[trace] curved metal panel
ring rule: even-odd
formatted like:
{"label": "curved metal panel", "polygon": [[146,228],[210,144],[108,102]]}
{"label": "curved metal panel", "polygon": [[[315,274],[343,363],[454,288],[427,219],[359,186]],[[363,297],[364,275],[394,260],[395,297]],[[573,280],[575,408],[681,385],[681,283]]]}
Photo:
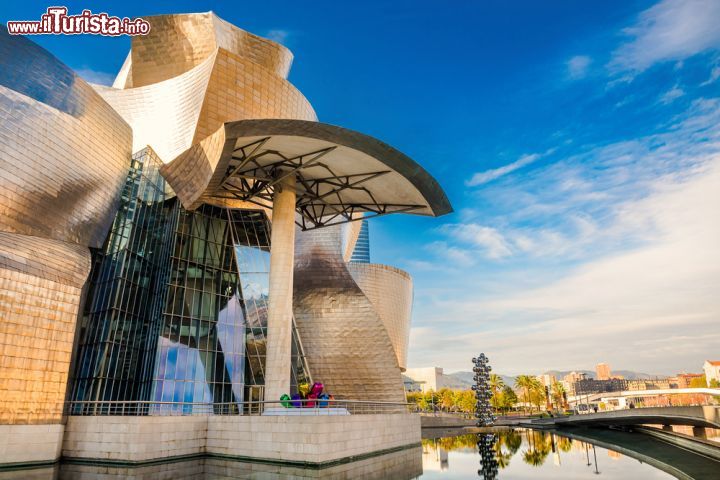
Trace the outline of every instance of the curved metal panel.
{"label": "curved metal panel", "polygon": [[413,284],[410,275],[399,269],[387,265],[352,262],[347,264],[348,270],[357,284],[373,305],[376,312],[381,319],[389,336],[396,354],[398,363],[403,371],[407,368],[407,360],[411,319],[413,295]]}
{"label": "curved metal panel", "polygon": [[133,140],[133,152],[137,152],[150,145],[163,162],[168,162],[190,147],[193,143],[209,80],[214,68],[216,56],[214,52],[204,61],[183,74],[161,82],[140,87],[121,89],[99,86],[95,87],[108,103],[114,107],[132,127],[134,133]]}
{"label": "curved metal panel", "polygon": [[[319,227],[359,219],[358,213],[365,212],[377,215],[401,212],[432,216],[449,212],[451,208],[446,196],[435,180],[417,164],[396,150],[371,137],[338,127],[312,121],[281,119],[252,119],[223,124],[225,143],[224,148],[212,150],[220,157],[194,159],[194,147],[163,167],[163,174],[172,170],[192,172],[192,164],[211,165],[212,175],[208,180],[205,169],[197,178],[192,179],[193,188],[189,189],[178,183],[170,182],[185,208],[193,209],[216,198],[231,198],[254,201],[266,205],[271,201],[278,169],[297,176],[297,206],[303,229]],[[188,181],[178,177],[177,182]]]}
{"label": "curved metal panel", "polygon": [[80,246],[43,238],[0,232],[0,357],[2,364],[0,371],[0,424],[55,423],[60,421],[70,363],[82,286],[90,269],[90,254],[88,249]]}
{"label": "curved metal panel", "polygon": [[204,61],[219,48],[227,50],[239,56],[244,57],[279,77],[286,78],[292,62],[292,53],[282,45],[249,33],[221,19],[212,12],[201,13],[160,15],[146,18],[152,25],[149,35],[133,37],[131,47],[131,85],[138,87],[167,80],[190,70]]}
{"label": "curved metal panel", "polygon": [[0,231],[32,235],[97,247],[103,241],[118,202],[119,194],[130,164],[132,134],[130,128],[116,112],[95,92],[93,88],[45,50],[23,37],[8,35],[4,27],[0,32],[0,116],[3,125],[0,136]]}
{"label": "curved metal panel", "polygon": [[344,146],[346,150],[361,152],[366,158],[375,159],[384,167],[388,167],[410,183],[408,187],[419,192],[425,200],[432,216],[439,216],[452,212],[451,204],[437,181],[422,167],[406,155],[389,145],[375,138],[356,131],[333,125],[312,121],[294,120],[258,119],[235,122],[227,125],[229,138],[276,136],[292,137],[317,140],[317,144],[324,142],[328,144]]}
{"label": "curved metal panel", "polygon": [[383,322],[368,299],[352,278],[342,257],[340,226],[297,233],[294,279],[294,313],[299,335],[302,340],[308,365],[315,381],[324,382],[327,391],[340,398],[404,402],[404,389],[395,351]]}

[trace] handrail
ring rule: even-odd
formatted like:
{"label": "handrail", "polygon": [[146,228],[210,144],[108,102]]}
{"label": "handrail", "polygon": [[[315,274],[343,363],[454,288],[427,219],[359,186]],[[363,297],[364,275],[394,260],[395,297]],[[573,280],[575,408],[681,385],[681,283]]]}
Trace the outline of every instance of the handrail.
{"label": "handrail", "polygon": [[283,401],[266,401],[262,400],[238,402],[221,402],[215,403],[199,402],[152,401],[94,400],[65,402],[63,415],[78,415],[82,416],[105,415],[133,416],[182,415],[264,415],[272,414],[285,415],[345,415],[396,413],[414,413],[415,404],[410,403],[364,400],[326,399],[300,399]]}

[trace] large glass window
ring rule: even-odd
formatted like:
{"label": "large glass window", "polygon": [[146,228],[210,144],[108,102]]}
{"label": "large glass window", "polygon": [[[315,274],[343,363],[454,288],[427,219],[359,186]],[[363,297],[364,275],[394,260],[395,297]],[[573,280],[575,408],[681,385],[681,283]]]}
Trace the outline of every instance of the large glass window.
{"label": "large glass window", "polygon": [[[95,252],[89,291],[81,327],[72,399],[88,401],[152,401],[151,413],[206,411],[208,403],[216,413],[239,413],[241,401],[262,399],[264,380],[269,284],[270,224],[262,211],[240,210],[204,205],[194,211],[183,210],[176,198],[166,199],[166,186],[158,171],[159,162],[149,149],[134,158],[114,225],[102,250]],[[310,381],[300,343],[293,324],[291,393],[296,392],[298,383]],[[101,413],[86,403],[75,407],[75,413]]]}

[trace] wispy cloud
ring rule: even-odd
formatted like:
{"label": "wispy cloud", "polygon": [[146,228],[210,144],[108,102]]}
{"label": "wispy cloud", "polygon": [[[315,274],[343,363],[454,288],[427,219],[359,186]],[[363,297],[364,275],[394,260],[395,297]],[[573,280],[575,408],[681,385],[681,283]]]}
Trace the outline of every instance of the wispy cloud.
{"label": "wispy cloud", "polygon": [[671,89],[661,95],[659,101],[665,105],[669,104],[673,102],[677,99],[685,95],[685,91],[677,85]]}
{"label": "wispy cloud", "polygon": [[265,36],[269,39],[276,42],[284,45],[287,41],[291,34],[288,30],[280,29],[272,29],[267,32]]}
{"label": "wispy cloud", "polygon": [[[444,248],[463,252],[457,260],[472,262],[457,279],[433,271],[432,284],[443,291],[421,295],[414,322],[433,341],[430,347],[411,347],[410,366],[439,364],[450,370],[464,368],[480,343],[503,373],[533,373],[552,368],[579,368],[600,361],[656,373],[672,373],[676,370],[697,370],[699,358],[716,350],[718,339],[698,332],[712,332],[720,314],[720,218],[717,214],[720,192],[720,98],[696,100],[654,134],[600,146],[578,147],[580,153],[560,158],[520,176],[506,176],[474,193],[480,207],[461,211],[460,221],[438,229]],[[663,340],[678,335],[688,337],[672,343]],[[588,352],[598,352],[598,345],[604,346],[595,358]],[[653,342],[652,350],[640,343]]]}
{"label": "wispy cloud", "polygon": [[[717,335],[698,334],[713,331],[720,311],[720,249],[720,220],[715,211],[720,202],[720,157],[708,158],[701,172],[680,182],[668,176],[654,183],[652,194],[638,201],[629,202],[623,206],[629,216],[648,219],[639,225],[653,224],[652,241],[641,247],[603,257],[581,265],[559,279],[545,282],[533,288],[517,284],[514,278],[493,277],[487,280],[498,285],[499,293],[488,299],[476,299],[474,294],[455,298],[438,298],[429,309],[433,317],[421,326],[423,335],[434,339],[431,346],[411,351],[410,365],[439,364],[450,370],[467,368],[467,357],[480,343],[503,373],[535,373],[552,368],[576,368],[607,360],[619,369],[623,366],[667,375],[682,370],[698,370],[703,357],[716,349]],[[688,338],[667,342],[667,338],[680,335]],[[445,319],[452,319],[452,326],[443,323]]]}
{"label": "wispy cloud", "polygon": [[667,61],[679,61],[707,50],[720,48],[720,2],[713,0],[662,0],[640,14],[636,24],[623,31],[629,39],[613,52],[610,68],[616,72],[623,71],[642,72],[657,63]]}
{"label": "wispy cloud", "polygon": [[713,83],[719,79],[720,77],[720,66],[715,66],[711,69],[709,78],[701,84],[701,86],[705,86]]}
{"label": "wispy cloud", "polygon": [[483,254],[486,258],[497,259],[512,255],[512,250],[510,244],[499,231],[493,228],[473,223],[467,223],[465,224],[454,224],[446,225],[441,228],[445,233],[456,241],[467,243],[482,250]]}
{"label": "wispy cloud", "polygon": [[431,243],[426,246],[426,250],[433,253],[437,257],[439,257],[456,265],[465,267],[475,264],[476,258],[472,251],[450,244],[444,241],[437,241]]}
{"label": "wispy cloud", "polygon": [[99,71],[94,70],[89,68],[82,68],[77,70],[76,69],[76,73],[86,81],[90,83],[102,85],[107,86],[111,86],[115,78],[115,74]]}
{"label": "wispy cloud", "polygon": [[567,72],[569,77],[574,80],[580,79],[585,77],[592,62],[592,60],[589,56],[583,55],[577,55],[569,59],[566,64],[567,68]]}
{"label": "wispy cloud", "polygon": [[543,155],[536,153],[524,155],[514,162],[501,167],[480,172],[474,174],[466,183],[467,186],[478,186],[492,181],[517,170],[538,160]]}

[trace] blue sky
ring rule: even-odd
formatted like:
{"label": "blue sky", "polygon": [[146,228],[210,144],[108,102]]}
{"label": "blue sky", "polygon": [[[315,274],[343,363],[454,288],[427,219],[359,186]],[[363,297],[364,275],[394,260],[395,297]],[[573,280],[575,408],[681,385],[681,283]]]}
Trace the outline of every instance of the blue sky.
{"label": "blue sky", "polygon": [[[282,42],[296,54],[290,79],[313,104],[321,120],[377,136],[413,157],[441,181],[457,211],[440,219],[400,216],[377,219],[371,224],[372,260],[406,269],[415,278],[415,304],[409,366],[443,366],[448,371],[469,369],[471,356],[484,350],[500,373],[538,373],[547,369],[591,368],[602,360],[617,368],[664,374],[700,370],[704,358],[720,359],[720,31],[720,2],[713,0],[660,1],[452,2],[433,1],[350,2],[68,2],[71,14],[84,8],[130,17],[173,12],[213,11],[241,28]],[[119,68],[129,47],[129,39],[76,36],[33,38],[91,81],[108,82]],[[2,21],[38,18],[47,5],[36,1],[2,6]]]}

